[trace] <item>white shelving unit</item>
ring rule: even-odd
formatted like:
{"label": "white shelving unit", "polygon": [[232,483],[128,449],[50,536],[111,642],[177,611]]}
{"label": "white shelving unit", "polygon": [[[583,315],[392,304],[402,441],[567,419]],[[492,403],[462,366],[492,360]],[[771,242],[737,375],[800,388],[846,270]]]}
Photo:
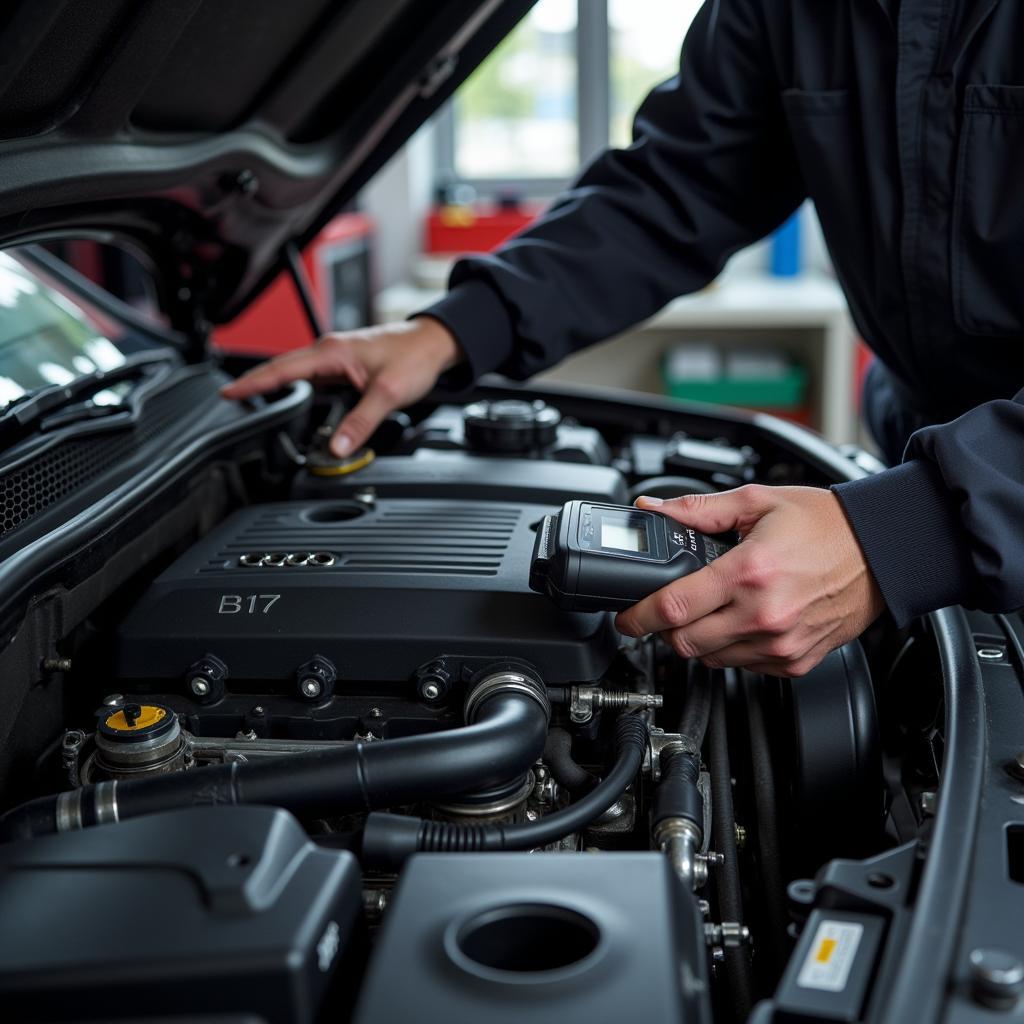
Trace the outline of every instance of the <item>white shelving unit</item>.
{"label": "white shelving unit", "polygon": [[[727,272],[707,290],[675,300],[653,318],[623,334],[574,355],[537,379],[621,387],[658,394],[663,393],[660,370],[663,351],[677,341],[698,340],[748,347],[765,344],[790,353],[808,367],[813,424],[830,442],[841,443],[858,439],[854,390],[856,337],[841,290],[832,278],[807,274],[791,278]],[[417,269],[427,287],[400,284],[380,292],[375,302],[378,321],[401,319],[431,303],[444,292],[437,284],[443,277],[443,262],[430,260]]]}

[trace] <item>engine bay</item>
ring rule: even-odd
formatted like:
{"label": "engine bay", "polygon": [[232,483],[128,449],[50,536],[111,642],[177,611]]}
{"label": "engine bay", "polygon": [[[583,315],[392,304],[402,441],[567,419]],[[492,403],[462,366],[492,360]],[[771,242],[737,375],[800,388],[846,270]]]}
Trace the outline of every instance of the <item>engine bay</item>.
{"label": "engine bay", "polygon": [[[609,613],[563,611],[529,587],[529,561],[540,522],[573,498],[624,505],[640,494],[708,493],[750,482],[828,484],[846,458],[797,428],[554,392],[543,399],[486,387],[464,404],[429,404],[389,418],[366,451],[339,462],[325,448],[340,406],[315,405],[310,418],[267,433],[261,453],[239,468],[223,512],[201,529],[170,536],[70,629],[32,686],[51,690],[50,710],[5,773],[0,867],[17,867],[20,902],[62,885],[64,926],[47,917],[0,970],[0,989],[20,1019],[143,1019],[139,999],[163,1016],[213,1010],[265,1021],[520,1020],[598,1021],[641,1010],[654,1020],[745,1021],[760,1000],[758,1021],[859,1020],[895,952],[885,941],[896,934],[921,864],[913,844],[929,829],[942,754],[943,675],[926,625],[899,632],[884,620],[801,679],[775,679],[688,662],[655,637],[622,637]],[[128,907],[116,928],[96,925],[109,905]],[[142,909],[153,898],[170,911],[160,926]]]}

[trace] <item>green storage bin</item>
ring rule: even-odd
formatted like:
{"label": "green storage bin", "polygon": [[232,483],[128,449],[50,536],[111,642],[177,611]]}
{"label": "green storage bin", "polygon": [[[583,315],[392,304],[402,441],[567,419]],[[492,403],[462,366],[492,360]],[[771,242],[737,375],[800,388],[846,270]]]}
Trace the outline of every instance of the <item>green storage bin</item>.
{"label": "green storage bin", "polygon": [[754,408],[788,410],[800,408],[804,403],[806,394],[807,372],[802,365],[792,364],[784,375],[767,379],[753,379],[720,377],[709,379],[680,379],[670,377],[663,362],[662,373],[666,395],[679,399]]}

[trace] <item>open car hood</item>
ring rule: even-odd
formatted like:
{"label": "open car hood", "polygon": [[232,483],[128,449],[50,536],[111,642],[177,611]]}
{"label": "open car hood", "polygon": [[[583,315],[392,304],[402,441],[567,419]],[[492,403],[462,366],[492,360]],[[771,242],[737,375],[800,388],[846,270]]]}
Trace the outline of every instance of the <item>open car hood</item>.
{"label": "open car hood", "polygon": [[171,321],[180,328],[230,320],[280,271],[284,246],[307,243],[429,116],[531,7],[533,0],[168,0],[14,1],[0,15],[0,246],[71,235],[127,242],[153,265]]}

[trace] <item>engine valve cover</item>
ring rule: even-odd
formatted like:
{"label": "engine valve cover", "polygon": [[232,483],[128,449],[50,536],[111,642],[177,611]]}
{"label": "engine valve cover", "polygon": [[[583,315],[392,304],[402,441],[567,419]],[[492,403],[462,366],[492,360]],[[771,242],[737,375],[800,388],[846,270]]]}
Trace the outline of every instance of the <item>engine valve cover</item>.
{"label": "engine valve cover", "polygon": [[346,681],[404,681],[437,656],[519,658],[537,667],[549,685],[599,679],[617,650],[616,634],[606,613],[562,613],[528,587],[528,573],[536,526],[552,506],[429,500],[381,500],[371,507],[348,501],[292,502],[249,507],[230,517],[157,578],[121,625],[116,646],[116,671],[122,679],[183,678],[191,665],[211,653],[226,665],[230,681],[250,679],[291,682],[298,667],[317,655],[329,659],[337,669],[336,691],[344,691]]}

